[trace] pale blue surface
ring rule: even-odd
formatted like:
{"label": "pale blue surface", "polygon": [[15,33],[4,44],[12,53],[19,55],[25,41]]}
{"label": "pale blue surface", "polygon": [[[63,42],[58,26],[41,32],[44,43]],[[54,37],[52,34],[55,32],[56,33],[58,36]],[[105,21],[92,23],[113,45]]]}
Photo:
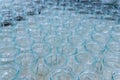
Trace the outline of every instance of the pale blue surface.
{"label": "pale blue surface", "polygon": [[[48,1],[41,0],[40,3],[36,2],[40,0],[4,0],[4,2],[0,0],[1,3],[0,8],[0,66],[0,80],[120,80],[120,28],[119,19],[120,19],[119,12],[120,6],[112,6],[109,11],[108,5],[101,4],[100,6],[96,5],[92,5],[90,2],[82,3],[78,0],[71,2],[67,0],[66,5],[68,6],[63,6],[64,0],[58,3],[53,0]],[[94,1],[93,4],[97,4]],[[96,13],[98,12],[100,11],[100,14]],[[116,12],[116,14],[113,13]]]}

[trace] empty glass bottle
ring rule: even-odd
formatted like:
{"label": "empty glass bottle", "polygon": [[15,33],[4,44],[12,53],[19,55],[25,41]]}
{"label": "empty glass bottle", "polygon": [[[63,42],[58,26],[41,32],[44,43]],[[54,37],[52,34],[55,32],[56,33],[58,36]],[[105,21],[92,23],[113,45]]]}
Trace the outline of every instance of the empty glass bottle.
{"label": "empty glass bottle", "polygon": [[12,80],[16,79],[16,78],[19,73],[19,69],[18,65],[14,64],[6,64],[4,65],[0,65],[0,75],[1,75],[0,79],[3,80]]}
{"label": "empty glass bottle", "polygon": [[58,69],[52,73],[51,77],[50,75],[50,80],[76,80],[76,78],[74,72],[71,71],[71,69],[66,69],[68,68],[63,69],[65,68],[61,69],[62,68]]}

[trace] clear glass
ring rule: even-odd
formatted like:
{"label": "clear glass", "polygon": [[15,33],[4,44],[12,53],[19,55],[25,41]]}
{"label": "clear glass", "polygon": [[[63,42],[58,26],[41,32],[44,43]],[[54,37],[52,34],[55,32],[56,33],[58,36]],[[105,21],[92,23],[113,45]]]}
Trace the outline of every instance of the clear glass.
{"label": "clear glass", "polygon": [[14,64],[15,65],[10,64],[6,64],[4,65],[0,65],[0,75],[1,75],[0,79],[3,80],[12,80],[16,79],[16,77],[19,73],[19,67],[18,66]]}
{"label": "clear glass", "polygon": [[93,40],[94,41],[102,45],[107,45],[105,44],[109,41],[110,35],[109,33],[98,33],[94,31],[93,31],[91,35],[91,36]]}
{"label": "clear glass", "polygon": [[100,23],[102,22],[97,23],[94,29],[95,29],[96,32],[101,33],[109,33],[111,29],[112,28],[111,23],[106,21],[106,23],[104,22]]}
{"label": "clear glass", "polygon": [[26,37],[26,38],[30,36],[29,34],[28,27],[25,25],[27,25],[26,21],[21,21],[21,22],[15,25],[13,29],[14,30],[14,34],[16,39],[19,38]]}
{"label": "clear glass", "polygon": [[[38,16],[31,16],[31,17],[28,17],[27,25],[28,25],[28,30],[29,30],[30,37],[32,38],[33,41],[35,41],[35,42],[41,42],[42,43],[42,42],[45,42],[45,37],[47,34],[48,33],[47,27],[49,27],[49,25],[45,24],[45,23],[47,23],[47,19],[43,16],[42,15],[38,15]],[[38,20],[40,20],[38,21]],[[44,23],[44,24],[43,24]]]}
{"label": "clear glass", "polygon": [[76,80],[76,78],[74,74],[71,70],[64,68],[66,69],[58,69],[54,72],[52,74],[50,78],[50,80]]}
{"label": "clear glass", "polygon": [[118,24],[114,25],[113,24],[112,31],[116,33],[120,33],[120,25],[116,25]]}
{"label": "clear glass", "polygon": [[22,0],[23,4],[23,8],[25,9],[25,14],[29,16],[30,15],[35,15],[36,13],[35,14],[36,10],[35,12],[35,7],[32,0]]}
{"label": "clear glass", "polygon": [[8,62],[13,62],[17,54],[18,56],[19,52],[19,49],[17,48],[13,45],[12,47],[12,45],[8,47],[6,46],[7,47],[0,48],[0,54],[1,52],[0,57],[0,61],[1,63]]}
{"label": "clear glass", "polygon": [[19,66],[20,64],[21,70],[21,71],[23,74],[27,74],[27,73],[31,72],[32,66],[36,61],[37,60],[37,56],[34,54],[33,54],[29,51],[21,51],[20,54],[15,57],[15,61]]}
{"label": "clear glass", "polygon": [[[105,50],[103,54],[111,56],[119,56],[119,52],[112,52],[108,50],[106,50],[106,52]],[[113,53],[114,53],[114,54],[113,55]],[[104,56],[103,55],[103,57],[104,57]]]}
{"label": "clear glass", "polygon": [[33,44],[32,47],[33,53],[37,54],[39,57],[44,57],[50,54],[51,53],[51,49],[50,45],[49,45],[45,43],[37,43],[37,42]]}
{"label": "clear glass", "polygon": [[42,58],[38,58],[35,64],[31,66],[34,66],[32,68],[34,69],[32,69],[34,74],[36,75],[37,80],[47,80],[47,76],[49,75],[51,70],[50,69],[44,62],[44,59]]}
{"label": "clear glass", "polygon": [[73,64],[74,69],[75,67],[75,72],[78,73],[79,73],[85,70],[94,70],[96,67],[95,66],[97,62],[97,59],[93,56],[95,55],[90,55],[92,54],[84,50],[81,50],[83,51],[79,51],[75,56],[74,54],[74,58],[75,62],[73,63],[76,63],[75,66]]}
{"label": "clear glass", "polygon": [[[94,59],[94,54],[92,57],[91,53],[90,53],[86,51],[79,51],[75,56],[75,58],[76,62],[83,66],[85,65],[93,65],[96,61],[95,57]],[[87,67],[88,66],[86,66],[86,67]]]}
{"label": "clear glass", "polygon": [[107,4],[111,4],[115,2],[117,0],[100,0],[103,2],[101,3]]}
{"label": "clear glass", "polygon": [[19,65],[20,68],[19,75],[18,75],[16,80],[36,80],[36,75],[32,72],[33,68],[33,66],[36,62],[38,58],[34,53],[33,55],[31,51],[30,53],[29,49],[28,51],[20,51],[20,54],[15,57],[15,63]]}
{"label": "clear glass", "polygon": [[14,41],[17,47],[21,49],[22,50],[28,50],[29,49],[30,50],[33,43],[34,42],[31,38],[29,33],[29,29],[28,29],[26,21],[20,21],[22,22],[14,26],[14,29],[13,29],[15,37],[15,41]]}
{"label": "clear glass", "polygon": [[42,1],[43,0],[33,0],[33,4],[36,10],[36,13],[39,14],[40,14],[43,7],[42,4],[43,6]]}
{"label": "clear glass", "polygon": [[70,43],[67,42],[66,44],[66,42],[64,43],[59,47],[58,46],[58,51],[68,56],[69,56],[73,55],[77,53],[77,47],[76,47]]}
{"label": "clear glass", "polygon": [[93,56],[98,56],[98,54],[100,54],[104,49],[104,45],[102,45],[92,40],[89,40],[85,42],[85,49],[91,53],[95,55]]}
{"label": "clear glass", "polygon": [[2,17],[0,22],[2,22],[0,24],[3,26],[8,26],[13,24],[13,13],[11,9],[13,8],[11,6],[12,0],[5,0],[2,2],[0,2],[0,11],[1,9],[0,13],[1,17]]}
{"label": "clear glass", "polygon": [[104,64],[108,66],[109,67],[113,68],[114,69],[119,69],[120,67],[120,62],[119,64],[120,59],[119,56],[111,55],[105,54],[104,57]]}
{"label": "clear glass", "polygon": [[30,33],[30,35],[33,41],[34,40],[36,42],[42,42],[40,43],[45,42],[45,39],[44,39],[46,35],[44,32],[45,31],[40,30],[42,29],[36,28],[31,28]]}
{"label": "clear glass", "polygon": [[[13,43],[15,42],[13,42],[15,37],[15,36],[13,32],[11,31],[14,29],[10,28],[9,27],[13,27],[11,26],[7,27],[7,28],[1,29],[0,36],[0,42],[1,40],[0,44],[1,42],[2,44],[5,43],[3,44],[11,43],[9,42]],[[3,42],[3,43],[2,43],[2,42]]]}
{"label": "clear glass", "polygon": [[[120,72],[117,72],[113,73],[113,77],[112,75],[113,80],[119,80],[120,78]],[[119,70],[118,69],[118,71],[119,71]]]}
{"label": "clear glass", "polygon": [[120,43],[112,40],[111,40],[106,44],[107,46],[108,51],[110,51],[114,53],[116,53],[120,52]]}
{"label": "clear glass", "polygon": [[33,43],[33,40],[31,38],[23,37],[22,38],[18,38],[15,40],[18,47],[19,48],[22,50],[31,50],[31,47]]}
{"label": "clear glass", "polygon": [[74,33],[68,36],[68,43],[70,43],[75,46],[76,46],[83,43],[84,41],[84,39],[80,37],[82,36],[77,34],[78,33]]}
{"label": "clear glass", "polygon": [[25,12],[24,7],[21,6],[23,6],[22,2],[17,0],[13,0],[12,5],[12,10],[14,14],[14,20],[16,21],[20,21],[25,20]]}
{"label": "clear glass", "polygon": [[29,76],[27,76],[23,77],[17,78],[17,80],[35,80],[35,79]]}
{"label": "clear glass", "polygon": [[[58,80],[110,80],[117,79],[115,75],[120,72],[116,70],[120,68],[119,60],[120,52],[120,31],[119,24],[113,20],[119,20],[119,5],[112,5],[104,4],[99,0],[0,0],[0,76],[0,80]],[[6,69],[1,68],[2,65],[2,68],[4,63],[7,67],[11,69],[8,64],[13,64],[16,63],[20,67],[19,74],[15,74],[14,70],[9,73]],[[8,78],[10,74],[13,77]],[[12,20],[14,24],[11,25]],[[7,74],[8,76],[3,77]]]}
{"label": "clear glass", "polygon": [[26,12],[25,10],[26,15],[35,15],[36,14],[35,7],[32,3],[30,3],[25,6],[26,10]]}
{"label": "clear glass", "polygon": [[49,10],[47,7],[46,9],[43,10],[45,11],[41,11],[41,15],[46,16],[48,16],[49,15],[49,11],[50,13],[51,14],[50,10],[52,9]]}
{"label": "clear glass", "polygon": [[45,56],[44,60],[45,64],[51,68],[52,68],[55,69],[53,68],[64,67],[67,63],[67,58],[64,54],[58,53],[51,53],[53,54],[49,54],[48,56]]}
{"label": "clear glass", "polygon": [[[59,26],[57,27],[56,31],[58,35],[60,35],[63,39],[65,43],[67,41],[67,37],[70,35],[71,32],[69,30],[67,30],[67,28],[64,26],[64,24],[62,26]],[[63,27],[62,27],[63,26]]]}
{"label": "clear glass", "polygon": [[86,71],[88,70],[84,71],[81,73],[80,72],[79,79],[80,80],[101,80],[99,75],[95,72],[91,71]]}
{"label": "clear glass", "polygon": [[0,54],[1,52],[0,56],[0,60],[1,64],[3,62],[9,62],[13,61],[15,56],[19,53],[19,50],[16,46],[14,41],[14,37],[15,37],[13,32],[11,31],[14,29],[11,28],[12,26],[8,27],[7,27],[3,29],[1,29],[0,36],[0,46],[1,44],[0,49]]}
{"label": "clear glass", "polygon": [[17,80],[36,80],[36,75],[35,75],[31,73],[27,74],[29,73],[26,74],[20,73],[16,79]]}
{"label": "clear glass", "polygon": [[45,39],[46,43],[50,44],[51,46],[55,46],[58,47],[61,43],[62,45],[63,40],[62,37],[55,35],[49,35],[51,34],[47,35]]}
{"label": "clear glass", "polygon": [[111,35],[113,40],[114,40],[118,42],[120,42],[120,25],[113,25]]}
{"label": "clear glass", "polygon": [[112,39],[118,42],[120,42],[120,33],[111,33]]}
{"label": "clear glass", "polygon": [[112,75],[114,72],[114,71],[111,67],[107,66],[104,64],[103,69],[103,71],[102,76],[104,80],[112,80]]}

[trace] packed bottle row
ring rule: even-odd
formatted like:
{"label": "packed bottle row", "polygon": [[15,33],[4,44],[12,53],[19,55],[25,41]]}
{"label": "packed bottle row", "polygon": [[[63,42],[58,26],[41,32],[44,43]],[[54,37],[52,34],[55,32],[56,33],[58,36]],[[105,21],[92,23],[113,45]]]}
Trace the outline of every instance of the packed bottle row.
{"label": "packed bottle row", "polygon": [[[4,12],[5,15],[0,16],[0,19],[2,22],[0,29],[0,80],[120,80],[120,24],[118,23],[118,19],[114,20],[109,20],[104,19],[105,15],[100,15],[95,13],[93,14],[86,13],[81,13],[81,10],[88,11],[90,10],[84,10],[83,5],[78,5],[82,8],[74,7],[72,6],[79,6],[76,4],[86,4],[85,0],[69,0],[71,1],[64,0],[63,3],[61,0],[57,1],[53,0],[40,0],[41,1],[39,4],[39,0],[34,0],[35,1],[28,0],[5,0],[4,4],[2,4],[4,0],[0,0],[2,2],[0,6],[1,9],[0,14]],[[11,10],[12,15],[7,15]],[[58,1],[58,4],[54,3]],[[104,5],[110,5],[109,3]],[[8,1],[13,1],[9,3]],[[1,7],[3,5],[6,7]],[[4,20],[6,22],[3,24]],[[64,4],[65,1],[67,2]]]}
{"label": "packed bottle row", "polygon": [[118,0],[113,0],[112,3],[108,3],[112,0],[0,0],[0,25],[3,26],[12,25],[16,24],[17,21],[25,20],[26,18],[26,16],[33,15],[41,14],[41,11],[45,9],[43,8],[53,8],[57,10],[61,10],[66,11],[66,10],[71,11],[76,13],[85,14],[89,14],[94,15],[94,18],[101,18],[109,20],[117,20],[115,21],[120,22],[120,1]]}

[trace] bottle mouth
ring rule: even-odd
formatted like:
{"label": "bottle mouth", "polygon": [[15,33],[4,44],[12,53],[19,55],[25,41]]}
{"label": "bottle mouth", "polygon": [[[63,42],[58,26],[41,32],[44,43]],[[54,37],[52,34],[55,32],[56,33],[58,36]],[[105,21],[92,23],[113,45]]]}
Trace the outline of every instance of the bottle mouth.
{"label": "bottle mouth", "polygon": [[17,21],[21,21],[26,19],[22,16],[16,16],[14,19]]}
{"label": "bottle mouth", "polygon": [[76,78],[76,77],[72,71],[68,68],[60,68],[62,69],[57,69],[57,70],[53,72],[50,78],[52,80],[60,79],[60,80],[64,79],[65,80],[69,79],[70,80],[75,80]]}
{"label": "bottle mouth", "polygon": [[112,78],[114,80],[119,80],[120,78],[120,73],[118,72],[114,72]]}
{"label": "bottle mouth", "polygon": [[[7,63],[9,64],[4,64],[0,65],[0,70],[2,73],[3,74],[7,73],[6,72],[9,73],[5,75],[8,75],[10,77],[3,76],[3,80],[4,78],[6,79],[10,78],[8,79],[15,79],[16,77],[19,73],[19,67],[15,64],[11,64]],[[2,75],[1,74],[1,76],[2,76]],[[5,72],[5,73],[4,73],[4,72]]]}
{"label": "bottle mouth", "polygon": [[116,0],[101,0],[102,3],[107,4],[113,4],[118,1]]}
{"label": "bottle mouth", "polygon": [[6,20],[0,23],[0,24],[2,27],[6,27],[11,26],[13,25],[12,21],[8,20]]}

